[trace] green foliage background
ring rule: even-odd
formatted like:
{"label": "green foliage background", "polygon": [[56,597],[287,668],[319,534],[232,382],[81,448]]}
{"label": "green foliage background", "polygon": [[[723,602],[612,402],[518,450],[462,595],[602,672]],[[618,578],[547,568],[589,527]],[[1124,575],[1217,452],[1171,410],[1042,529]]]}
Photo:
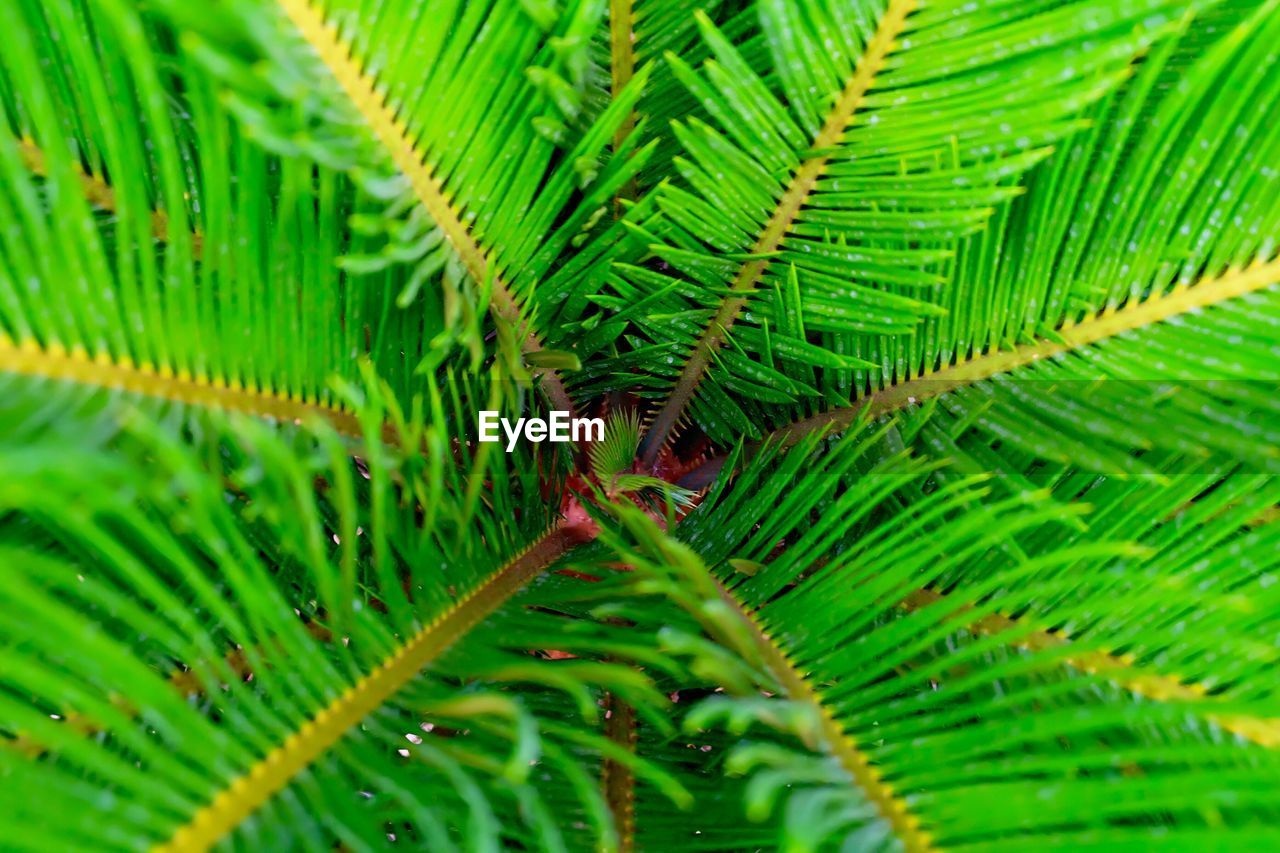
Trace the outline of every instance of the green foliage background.
{"label": "green foliage background", "polygon": [[[1280,845],[1280,244],[1280,6],[1256,0],[5,0],[0,10],[0,847],[16,849],[859,849],[1262,848]],[[476,439],[480,408],[514,417],[569,406],[610,417],[607,440],[589,449],[524,444],[511,454]]]}

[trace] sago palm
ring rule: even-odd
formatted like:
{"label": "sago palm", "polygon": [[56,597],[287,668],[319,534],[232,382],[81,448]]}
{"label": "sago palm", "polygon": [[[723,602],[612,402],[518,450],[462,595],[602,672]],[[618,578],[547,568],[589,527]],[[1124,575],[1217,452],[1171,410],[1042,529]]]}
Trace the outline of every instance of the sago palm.
{"label": "sago palm", "polygon": [[[1280,3],[1251,0],[6,0],[0,4],[0,572],[0,847],[7,849],[602,849],[1261,848],[1280,846],[1280,178]],[[603,421],[604,438],[585,443],[482,442],[480,411],[511,420],[559,411]]]}

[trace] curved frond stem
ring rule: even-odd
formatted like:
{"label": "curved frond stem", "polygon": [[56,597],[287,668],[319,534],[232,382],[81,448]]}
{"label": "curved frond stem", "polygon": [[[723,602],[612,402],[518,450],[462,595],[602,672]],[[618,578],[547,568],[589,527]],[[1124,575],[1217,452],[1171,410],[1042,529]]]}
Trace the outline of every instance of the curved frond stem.
{"label": "curved frond stem", "polygon": [[350,729],[392,697],[430,663],[513,596],[576,542],[562,525],[557,525],[494,573],[387,657],[379,666],[358,681],[219,794],[157,850],[178,850],[207,849],[247,818],[334,745]]}
{"label": "curved frond stem", "polygon": [[[1085,673],[1102,675],[1133,694],[1150,700],[1211,704],[1216,700],[1203,685],[1173,676],[1137,671],[1133,656],[1094,650],[1072,653],[1064,659],[1064,663]],[[996,636],[1016,630],[1018,639],[1011,644],[1031,652],[1051,649],[1070,649],[1072,641],[1069,637],[1044,631],[1027,634],[1018,620],[999,614],[988,614],[967,625],[969,632],[986,636]],[[1280,720],[1244,715],[1227,715],[1208,713],[1204,717],[1223,729],[1252,742],[1270,748],[1280,748]],[[947,595],[928,589],[921,589],[909,594],[899,605],[910,612],[947,600]],[[957,605],[958,612],[970,609],[969,605]]]}
{"label": "curved frond stem", "polygon": [[[601,765],[601,787],[617,833],[619,853],[631,853],[635,848],[635,777],[629,766],[606,754]],[[633,0],[610,0],[609,13],[611,94],[616,99],[634,76],[634,15]],[[607,692],[604,698],[606,719],[604,736],[628,752],[634,754],[637,741],[636,716],[633,708],[613,692]],[[622,201],[635,198],[637,190],[636,182],[633,176],[614,196],[614,218],[621,218],[623,212]],[[616,151],[635,128],[635,111],[630,111],[615,134],[613,144]],[[598,444],[589,448],[599,453]]]}
{"label": "curved frond stem", "polygon": [[[180,669],[173,672],[169,678],[169,685],[182,697],[204,695],[204,683],[193,674],[193,669]],[[16,737],[3,743],[4,747],[13,749],[28,758],[35,759],[47,753],[48,747],[25,733],[19,733]],[[253,673],[248,656],[239,648],[229,651],[224,658],[224,665],[241,680],[247,680]],[[93,720],[71,711],[64,716],[65,724],[85,737],[90,737],[102,730]],[[317,623],[308,621],[303,626],[311,636],[321,642],[329,642],[333,639],[330,631]],[[138,709],[130,706],[123,709],[131,718],[136,717]]]}
{"label": "curved frond stem", "polygon": [[1112,308],[1079,323],[1068,323],[1059,328],[1054,338],[1004,351],[993,351],[872,393],[852,406],[836,409],[795,422],[770,434],[769,439],[789,446],[818,431],[828,429],[837,432],[846,428],[868,409],[872,418],[900,410],[911,404],[930,399],[1036,362],[1076,351],[1117,335],[1141,329],[1260,290],[1280,282],[1280,257],[1266,262],[1257,262],[1244,269],[1231,269],[1218,277],[1179,287],[1131,306]]}
{"label": "curved frond stem", "polygon": [[[425,208],[478,286],[492,280],[490,308],[495,317],[508,324],[523,338],[522,347],[525,354],[542,350],[541,342],[522,317],[520,308],[509,286],[490,270],[487,254],[464,223],[445,192],[442,181],[433,172],[411,139],[406,125],[395,113],[371,76],[365,72],[353,54],[351,46],[341,40],[337,28],[326,22],[319,6],[312,0],[277,0],[278,4],[306,42],[313,49],[388,153],[393,163],[409,180],[419,201]],[[562,382],[552,368],[535,369],[541,377],[543,390],[554,409],[577,412]]]}
{"label": "curved frond stem", "polygon": [[1250,526],[1256,527],[1280,521],[1280,506],[1273,506],[1262,514],[1249,522]]}
{"label": "curved frond stem", "polygon": [[791,700],[809,705],[815,710],[826,747],[853,779],[855,783],[895,833],[904,850],[917,853],[934,849],[930,836],[922,827],[920,819],[910,811],[905,800],[898,795],[839,722],[814,688],[755,618],[717,578],[711,576],[721,599],[738,618],[759,654]]}
{"label": "curved frond stem", "polygon": [[[611,93],[616,99],[634,76],[635,62],[634,45],[634,16],[633,0],[610,0],[609,14],[611,66]],[[636,121],[634,110],[627,115],[614,136],[614,149],[619,148],[635,128]],[[636,189],[634,177],[618,191],[617,198],[634,198]]]}
{"label": "curved frond stem", "polygon": [[729,331],[769,264],[769,256],[777,251],[829,162],[829,150],[839,142],[904,27],[907,17],[917,6],[916,0],[891,0],[846,87],[834,104],[812,145],[813,152],[798,168],[751,251],[752,258],[740,266],[726,297],[700,337],[682,371],[670,396],[649,427],[641,459],[645,465],[652,466],[683,414],[710,363],[712,356],[724,343]]}
{"label": "curved frond stem", "polygon": [[[84,197],[93,206],[109,212],[115,212],[117,207],[115,192],[111,185],[104,180],[79,169],[79,180]],[[25,167],[34,174],[41,177],[47,176],[46,155],[32,140],[24,138],[17,141],[18,153]],[[169,230],[169,217],[163,210],[155,210],[151,212],[152,234],[160,241],[168,240]],[[198,231],[192,233],[192,250],[196,259],[200,257],[203,247],[203,235]]]}
{"label": "curved frond stem", "polygon": [[[635,849],[635,780],[633,771],[625,764],[607,755],[602,762],[602,783],[605,799],[609,807],[619,837],[618,850],[622,853],[628,853]],[[610,740],[629,753],[635,753],[637,738],[637,721],[634,709],[614,693],[607,693],[605,699],[606,720],[605,733]]]}
{"label": "curved frond stem", "polygon": [[90,387],[115,390],[192,406],[239,412],[284,422],[302,422],[314,416],[327,421],[340,433],[353,437],[364,435],[359,419],[351,412],[318,402],[308,402],[296,397],[245,387],[239,383],[176,372],[167,367],[156,368],[148,364],[136,364],[126,357],[91,356],[79,348],[69,350],[55,342],[42,347],[31,339],[18,344],[0,334],[0,372],[74,383]]}

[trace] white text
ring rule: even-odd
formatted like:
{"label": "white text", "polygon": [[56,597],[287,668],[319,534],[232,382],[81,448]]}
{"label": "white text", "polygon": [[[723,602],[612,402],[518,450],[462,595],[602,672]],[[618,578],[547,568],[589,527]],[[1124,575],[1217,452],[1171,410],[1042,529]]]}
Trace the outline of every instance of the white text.
{"label": "white text", "polygon": [[560,442],[601,441],[604,435],[604,421],[600,418],[571,418],[569,411],[551,410],[549,419],[535,418],[519,418],[513,423],[505,418],[501,418],[496,410],[479,411],[479,438],[481,442],[500,442],[499,427],[507,439],[506,452],[512,453],[521,434],[530,442],[540,442],[545,441]]}

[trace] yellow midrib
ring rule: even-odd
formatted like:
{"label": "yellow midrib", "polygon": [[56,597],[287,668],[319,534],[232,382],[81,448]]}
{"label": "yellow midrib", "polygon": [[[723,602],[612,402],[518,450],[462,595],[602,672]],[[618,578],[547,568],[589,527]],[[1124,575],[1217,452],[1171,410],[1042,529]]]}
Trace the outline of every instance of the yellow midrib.
{"label": "yellow midrib", "polygon": [[[601,762],[601,786],[618,838],[617,853],[632,853],[636,847],[635,774],[626,763],[606,755]],[[635,62],[634,39],[635,14],[632,0],[610,0],[609,11],[611,94],[616,100],[633,78]],[[614,692],[607,691],[604,698],[606,712],[605,737],[625,751],[635,754],[637,741],[637,716],[634,708]],[[622,201],[634,199],[637,193],[637,180],[633,176],[614,195],[614,216],[619,220],[625,213]],[[636,127],[636,114],[632,109],[614,134],[613,147],[616,152]]]}
{"label": "yellow midrib", "polygon": [[364,435],[358,418],[351,412],[321,403],[306,401],[300,397],[244,387],[239,383],[191,375],[184,371],[176,373],[169,368],[134,363],[126,358],[113,358],[105,355],[91,356],[81,348],[67,349],[55,343],[43,347],[30,340],[17,343],[0,334],[0,372],[71,382],[93,387],[113,389],[189,405],[240,412],[287,422],[302,422],[314,416],[327,420],[338,432],[354,437]]}
{"label": "yellow midrib", "polygon": [[826,427],[841,429],[849,426],[865,411],[875,418],[1039,361],[1075,351],[1123,333],[1147,327],[1195,310],[1202,309],[1261,290],[1280,281],[1280,261],[1280,257],[1266,262],[1257,262],[1246,268],[1229,270],[1216,278],[1173,289],[1167,293],[1121,309],[1105,312],[1076,324],[1066,324],[1058,330],[1058,340],[1046,340],[1009,350],[990,352],[914,379],[899,383],[873,393],[852,406],[834,410],[798,421],[773,433],[770,438],[790,446],[816,430]]}
{"label": "yellow midrib", "polygon": [[511,597],[569,547],[571,541],[558,526],[554,528],[482,582],[473,591],[407,641],[370,673],[360,679],[214,798],[155,850],[172,851],[205,850],[224,837],[341,739],[346,732],[387,701],[430,662]]}
{"label": "yellow midrib", "polygon": [[[337,28],[326,22],[320,9],[310,0],[275,0],[305,41],[313,49],[388,153],[398,170],[408,178],[418,199],[459,257],[476,285],[482,287],[490,275],[488,258],[446,195],[442,181],[431,169],[410,139],[407,125],[394,112],[372,78],[365,73],[349,45],[340,38]],[[526,325],[509,286],[494,274],[491,286],[491,311],[513,327],[523,339],[525,353],[539,352],[543,345]],[[544,369],[537,371],[545,376],[544,390],[555,408],[574,411],[573,405],[554,371]]]}
{"label": "yellow midrib", "polygon": [[[233,411],[290,422],[304,421],[312,416],[319,416],[345,435],[359,438],[363,433],[358,419],[348,411],[293,395],[248,388],[238,383],[192,375],[184,371],[175,372],[169,367],[135,363],[124,357],[115,358],[102,354],[93,357],[80,347],[69,349],[54,342],[43,347],[32,340],[15,342],[0,333],[0,372],[4,372],[118,390],[190,405]],[[78,176],[86,201],[103,210],[116,212],[116,197],[111,185],[97,177],[81,171]],[[47,178],[45,153],[31,140],[22,139],[19,143],[19,154],[25,166],[34,174]],[[153,211],[151,215],[153,235],[160,240],[168,239],[169,221],[164,211]],[[203,246],[200,232],[192,232],[193,250],[198,258]]]}
{"label": "yellow midrib", "polygon": [[[341,40],[337,28],[325,21],[322,12],[308,0],[276,0],[302,37],[314,50],[389,154],[396,166],[410,181],[418,197],[477,283],[483,283],[487,275],[487,259],[445,195],[441,181],[427,166],[409,139],[407,127],[393,112],[371,78],[363,71],[347,43]],[[495,281],[494,298],[501,312],[513,311],[515,306],[504,285]]]}
{"label": "yellow midrib", "polygon": [[[629,853],[635,849],[635,777],[629,765],[606,755],[601,764],[602,787],[607,804],[613,817],[619,840],[618,853]],[[605,736],[626,751],[635,754],[637,738],[637,720],[634,708],[614,693],[610,692],[605,696],[607,717],[605,725]]]}
{"label": "yellow midrib", "polygon": [[[735,295],[727,296],[701,336],[678,378],[671,394],[649,428],[643,461],[651,465],[682,415],[698,385],[704,376],[712,355],[723,344],[726,335],[770,262],[766,257],[743,262],[730,286]],[[891,0],[857,64],[855,72],[834,105],[811,147],[815,151],[826,152],[840,142],[857,109],[903,29],[908,15],[916,8],[917,0]],[[829,153],[820,153],[803,160],[751,250],[753,256],[772,254],[778,249],[829,162]]]}
{"label": "yellow midrib", "polygon": [[765,662],[791,699],[808,704],[817,712],[823,737],[832,753],[853,778],[855,783],[894,831],[904,850],[915,853],[934,849],[930,835],[922,828],[920,819],[910,811],[907,804],[883,778],[879,768],[872,764],[817,694],[804,675],[797,670],[780,646],[773,640],[755,618],[715,576],[711,575],[722,600],[739,619]]}
{"label": "yellow midrib", "polygon": [[[1216,701],[1203,685],[1173,676],[1154,673],[1133,672],[1135,659],[1128,655],[1118,655],[1102,651],[1083,651],[1064,657],[1064,662],[1074,668],[1090,674],[1102,674],[1131,693],[1153,700],[1210,703]],[[1012,645],[1032,652],[1048,649],[1069,649],[1073,643],[1069,637],[1042,631],[1026,634],[1018,620],[999,614],[988,614],[967,625],[969,631],[986,636],[995,636],[1018,629],[1021,635]],[[1255,743],[1270,748],[1280,748],[1280,720],[1246,715],[1210,714],[1204,716],[1220,727]],[[922,589],[909,594],[898,606],[911,612],[945,600],[947,596],[932,590]],[[968,604],[958,606],[956,612],[962,613],[972,609]]]}
{"label": "yellow midrib", "polygon": [[[610,0],[609,15],[610,47],[611,93],[615,100],[634,77],[635,57],[634,45],[635,33],[635,14],[632,0]],[[625,211],[623,201],[636,198],[638,191],[637,179],[633,175],[614,195],[614,217],[620,219]],[[614,135],[613,147],[616,152],[636,127],[636,113],[631,109]]]}
{"label": "yellow midrib", "polygon": [[[203,683],[193,674],[194,670],[180,670],[173,671],[168,680],[170,687],[183,697],[203,694]],[[47,746],[25,733],[19,732],[13,739],[0,743],[4,748],[12,748],[28,758],[38,758],[49,751]],[[223,657],[223,663],[240,681],[245,679],[253,673],[247,655],[238,648],[230,651]],[[63,715],[64,723],[73,730],[87,737],[103,730],[95,721],[73,711]],[[304,629],[316,640],[327,643],[332,640],[331,632],[316,622],[304,622]],[[138,709],[122,699],[113,702],[131,717],[136,717]]]}
{"label": "yellow midrib", "polygon": [[[110,184],[98,177],[88,173],[77,167],[77,175],[83,195],[89,203],[105,211],[117,212],[115,192]],[[30,139],[18,139],[18,152],[24,166],[34,174],[43,177],[47,177],[47,166],[44,152]],[[169,220],[167,214],[160,210],[153,210],[150,215],[153,236],[162,241],[167,240],[169,235]],[[196,258],[200,257],[203,247],[203,236],[198,230],[192,233],[192,250]]]}
{"label": "yellow midrib", "polygon": [[[632,0],[610,0],[609,11],[610,30],[611,74],[611,93],[615,99],[631,80],[634,74],[635,57],[633,44],[634,34],[634,10]],[[614,149],[620,146],[635,126],[635,115],[633,110],[626,118],[614,135]]]}

